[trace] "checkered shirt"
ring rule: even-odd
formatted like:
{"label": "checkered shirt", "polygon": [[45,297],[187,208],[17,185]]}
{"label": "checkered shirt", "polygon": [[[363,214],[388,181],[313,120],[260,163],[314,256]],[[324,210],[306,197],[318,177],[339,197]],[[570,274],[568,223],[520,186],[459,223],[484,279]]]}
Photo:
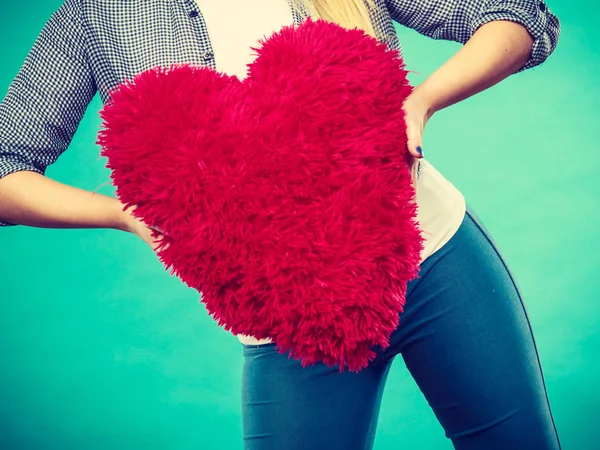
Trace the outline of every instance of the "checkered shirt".
{"label": "checkered shirt", "polygon": [[[105,103],[110,90],[121,82],[148,68],[176,63],[187,63],[217,68],[205,21],[194,0],[167,0],[128,1],[106,0],[66,0],[44,26],[0,105],[0,178],[17,171],[27,170],[44,174],[46,167],[55,162],[68,147],[90,102],[97,92]],[[393,20],[434,39],[450,40],[465,43],[481,25],[496,20],[506,20],[519,23],[526,27],[534,39],[532,55],[522,71],[543,62],[556,46],[560,29],[559,21],[542,0],[375,0],[376,8],[371,14],[378,38],[390,47],[401,51]],[[295,24],[300,24],[307,16],[307,11],[294,8],[289,0]],[[0,220],[0,226],[12,225]]]}

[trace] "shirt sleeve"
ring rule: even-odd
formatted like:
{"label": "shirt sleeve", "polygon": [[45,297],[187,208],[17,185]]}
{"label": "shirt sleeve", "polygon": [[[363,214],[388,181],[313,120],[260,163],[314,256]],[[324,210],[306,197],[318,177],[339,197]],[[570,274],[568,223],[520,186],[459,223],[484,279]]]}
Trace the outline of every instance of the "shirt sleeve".
{"label": "shirt sleeve", "polygon": [[[80,0],[66,0],[46,23],[9,88],[4,99],[0,104],[0,178],[14,172],[26,170],[44,174],[47,166],[53,163],[68,147],[88,106],[97,90],[86,52],[86,42],[81,20]],[[0,221],[0,227],[12,224]]]}
{"label": "shirt sleeve", "polygon": [[546,60],[556,47],[560,32],[560,21],[548,8],[543,0],[386,0],[386,5],[393,20],[433,39],[451,40],[465,44],[479,27],[489,22],[500,20],[512,21],[523,25],[529,32],[534,40],[530,60],[518,71],[522,71],[540,64]]}

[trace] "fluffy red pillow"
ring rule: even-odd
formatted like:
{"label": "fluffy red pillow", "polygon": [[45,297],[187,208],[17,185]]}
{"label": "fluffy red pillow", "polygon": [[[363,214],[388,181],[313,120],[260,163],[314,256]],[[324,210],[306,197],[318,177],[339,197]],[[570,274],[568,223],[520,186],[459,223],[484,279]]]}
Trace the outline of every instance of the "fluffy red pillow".
{"label": "fluffy red pillow", "polygon": [[120,200],[128,206],[136,205],[135,214],[148,224],[159,226],[166,234],[158,254],[162,262],[185,283],[199,291],[210,314],[229,332],[273,339],[279,352],[301,360],[303,367],[318,362],[358,372],[374,357],[373,346],[387,347],[405,301],[406,283],[417,275],[423,241],[417,227],[413,188],[407,162],[403,101],[411,91],[399,53],[358,30],[347,30],[329,22],[308,20],[299,26],[289,26],[262,42],[247,78],[242,81],[207,68],[184,65],[150,69],[115,88],[101,114],[104,123],[98,138]]}

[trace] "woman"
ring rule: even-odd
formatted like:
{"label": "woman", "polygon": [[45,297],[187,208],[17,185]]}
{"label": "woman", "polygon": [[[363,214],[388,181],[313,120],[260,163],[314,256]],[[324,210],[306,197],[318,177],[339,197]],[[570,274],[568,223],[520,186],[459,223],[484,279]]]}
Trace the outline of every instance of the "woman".
{"label": "woman", "polygon": [[548,403],[542,372],[526,312],[514,279],[484,227],[468,207],[462,194],[424,159],[421,148],[423,128],[433,113],[489,87],[511,74],[541,64],[556,46],[560,27],[557,19],[540,0],[368,0],[221,0],[121,2],[66,0],[45,26],[0,107],[0,224],[45,227],[108,227],[132,232],[154,247],[157,234],[132,216],[116,199],[87,192],[52,181],[43,175],[45,170],[67,148],[88,105],[97,91],[105,102],[112,87],[149,67],[179,62],[205,65],[243,78],[257,40],[307,16],[322,17],[348,27],[357,26],[396,49],[401,49],[391,19],[434,38],[455,40],[467,44],[417,88],[405,102],[410,153],[414,156],[419,225],[425,239],[419,277],[408,284],[407,303],[388,348],[378,351],[376,360],[358,374],[318,365],[302,369],[300,363],[277,353],[273,342],[240,335],[244,357],[242,404],[245,448],[252,449],[372,449],[384,383],[394,357],[400,354],[456,449],[559,449],[560,445]]}

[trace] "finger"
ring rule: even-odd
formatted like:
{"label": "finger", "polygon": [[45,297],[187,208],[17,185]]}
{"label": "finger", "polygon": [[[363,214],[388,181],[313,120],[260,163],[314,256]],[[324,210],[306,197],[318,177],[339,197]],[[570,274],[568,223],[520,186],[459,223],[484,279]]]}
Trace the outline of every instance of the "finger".
{"label": "finger", "polygon": [[155,225],[151,225],[153,226],[148,226],[149,229],[155,231],[153,232],[159,233],[159,234],[164,236],[168,236],[168,234],[161,228]]}
{"label": "finger", "polygon": [[417,185],[418,171],[419,164],[419,160],[418,159],[411,156],[412,162],[410,166],[410,170],[413,188],[414,188],[416,192]]}
{"label": "finger", "polygon": [[413,138],[414,139],[409,139],[407,146],[409,153],[413,156],[418,159],[420,159],[424,157],[424,153],[422,149],[422,144],[419,139]]}
{"label": "finger", "polygon": [[167,240],[166,240],[164,235],[159,235],[158,239],[154,238],[152,238],[150,242],[148,242],[154,251],[164,250],[168,248],[170,244]]}
{"label": "finger", "polygon": [[419,159],[423,157],[422,142],[422,134],[417,126],[410,121],[407,125],[407,147],[410,154],[415,157]]}
{"label": "finger", "polygon": [[155,225],[151,225],[147,227],[162,234],[164,234],[164,231],[159,227]]}
{"label": "finger", "polygon": [[169,243],[163,243],[156,241],[151,246],[155,252],[159,251],[160,250],[164,250],[168,249],[169,245]]}
{"label": "finger", "polygon": [[166,236],[158,227],[154,226],[146,226],[145,229],[143,238],[150,247],[155,251],[168,247],[165,237]]}

